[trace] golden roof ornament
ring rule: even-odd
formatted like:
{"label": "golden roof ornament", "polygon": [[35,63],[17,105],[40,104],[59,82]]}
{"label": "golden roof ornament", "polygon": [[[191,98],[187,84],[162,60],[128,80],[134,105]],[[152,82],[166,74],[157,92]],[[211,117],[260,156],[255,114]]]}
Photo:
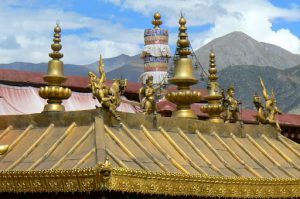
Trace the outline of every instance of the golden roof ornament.
{"label": "golden roof ornament", "polygon": [[161,16],[159,12],[156,12],[154,15],[154,21],[153,19],[152,23],[154,26],[154,28],[161,28],[159,27],[162,23],[163,22],[159,19],[161,19]]}
{"label": "golden roof ornament", "polygon": [[[99,72],[100,76],[98,79],[97,75],[93,72],[89,72],[88,75],[90,79],[90,86],[92,90],[93,98],[96,98],[99,102],[101,104],[102,108],[108,110],[111,114],[116,120],[120,121],[121,119],[116,110],[118,106],[120,106],[122,100],[121,97],[125,90],[127,85],[127,79],[115,79],[110,88],[106,83],[106,73],[104,69],[104,63],[101,55],[100,54],[99,67]],[[96,108],[98,108],[97,105]]]}
{"label": "golden roof ornament", "polygon": [[62,111],[66,111],[62,104],[62,100],[67,99],[71,96],[71,91],[69,88],[65,88],[61,86],[67,79],[64,75],[64,64],[60,59],[64,56],[60,51],[62,47],[61,43],[61,34],[61,29],[58,23],[54,29],[54,36],[53,43],[50,48],[54,51],[48,54],[53,59],[48,62],[48,70],[47,75],[43,77],[44,81],[48,83],[48,86],[44,86],[39,89],[39,94],[42,98],[47,99],[47,103],[44,107],[43,112]]}
{"label": "golden roof ornament", "polygon": [[282,114],[281,110],[277,107],[277,103],[274,92],[272,89],[271,98],[269,95],[264,82],[262,78],[260,76],[260,81],[262,89],[263,96],[265,100],[265,106],[262,105],[261,97],[257,95],[254,95],[253,98],[253,102],[257,110],[257,113],[256,118],[259,123],[266,124],[270,124],[276,126],[277,129],[280,133],[281,131],[281,130],[278,119],[276,117],[277,114]]}
{"label": "golden roof ornament", "polygon": [[221,100],[223,97],[220,90],[220,87],[217,81],[218,77],[217,72],[215,60],[215,54],[213,50],[211,50],[211,52],[209,56],[210,58],[210,67],[208,71],[209,73],[208,94],[209,95],[203,98],[208,101],[208,104],[200,108],[201,111],[208,114],[209,115],[209,119],[211,122],[218,123],[222,123],[224,122],[220,115],[223,112],[224,108],[221,102]]}
{"label": "golden roof ornament", "polygon": [[187,118],[198,118],[192,110],[191,111],[190,104],[198,102],[201,100],[201,93],[198,91],[191,91],[190,86],[197,83],[199,81],[194,77],[193,73],[192,60],[187,56],[191,54],[189,47],[189,43],[188,36],[186,32],[187,28],[186,27],[186,20],[182,15],[178,23],[180,24],[178,37],[179,37],[177,44],[179,57],[175,63],[175,68],[174,77],[168,80],[171,83],[177,85],[178,91],[172,92],[167,93],[166,99],[176,104],[178,109],[172,113],[172,117]]}

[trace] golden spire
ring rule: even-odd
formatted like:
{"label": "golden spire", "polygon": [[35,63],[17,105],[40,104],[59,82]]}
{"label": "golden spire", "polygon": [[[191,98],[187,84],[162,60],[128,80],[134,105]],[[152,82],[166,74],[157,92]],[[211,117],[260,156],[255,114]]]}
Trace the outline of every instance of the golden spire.
{"label": "golden spire", "polygon": [[188,34],[186,33],[187,29],[186,24],[186,20],[181,14],[181,17],[179,21],[180,26],[179,29],[178,39],[177,44],[179,48],[178,52],[180,57],[182,58],[186,58],[187,56],[191,54],[191,52],[189,48],[190,43],[188,39]]}
{"label": "golden spire", "polygon": [[51,50],[52,48],[53,52],[48,54],[53,59],[48,62],[48,70],[47,75],[43,77],[44,81],[48,83],[48,86],[41,87],[39,91],[39,94],[42,98],[47,99],[47,103],[44,108],[43,112],[58,111],[64,111],[65,109],[63,105],[61,105],[63,99],[68,99],[71,95],[71,90],[68,88],[61,87],[62,83],[66,81],[66,77],[64,75],[64,65],[62,61],[59,59],[63,57],[63,55],[60,51],[62,47],[61,43],[60,45],[61,39],[61,34],[60,36],[61,30],[59,24],[56,24],[56,26],[54,29],[54,37],[53,42],[54,42],[51,46]]}
{"label": "golden spire", "polygon": [[210,68],[208,72],[209,72],[210,76],[209,74],[209,77],[210,82],[216,82],[218,78],[216,66],[215,59],[215,54],[212,48],[211,51],[211,52],[209,56],[210,58],[210,65],[209,63]]}
{"label": "golden spire", "polygon": [[223,111],[224,109],[222,105],[221,100],[223,97],[220,91],[220,87],[217,81],[218,77],[217,75],[217,71],[215,61],[215,54],[213,50],[211,50],[211,52],[209,56],[210,58],[210,67],[208,71],[209,73],[208,93],[208,96],[204,97],[204,99],[208,101],[208,104],[200,108],[201,111],[208,114],[209,115],[209,119],[211,122],[218,123],[222,123],[224,122],[220,115]]}
{"label": "golden spire", "polygon": [[187,20],[181,16],[179,23],[180,24],[179,31],[177,46],[178,47],[179,59],[176,60],[175,65],[175,70],[174,77],[168,80],[171,83],[177,85],[178,91],[173,92],[169,92],[166,96],[167,100],[177,104],[177,110],[172,113],[172,117],[189,118],[198,118],[190,108],[190,104],[198,102],[201,100],[201,93],[197,91],[191,91],[190,86],[197,83],[199,81],[194,77],[193,73],[192,60],[187,56],[191,54],[189,49],[189,45],[188,36],[186,32],[187,29],[185,25]]}
{"label": "golden spire", "polygon": [[153,19],[152,23],[154,26],[154,28],[161,28],[159,27],[162,23],[163,22],[159,19],[161,19],[161,16],[159,12],[156,12],[154,15],[154,21]]}
{"label": "golden spire", "polygon": [[51,45],[51,49],[54,51],[51,53],[49,53],[49,55],[52,59],[57,60],[58,60],[63,57],[63,54],[59,52],[61,50],[62,46],[60,43],[61,41],[61,37],[60,32],[61,34],[61,29],[58,23],[57,23],[55,28],[54,29],[54,37],[53,42],[55,42]]}

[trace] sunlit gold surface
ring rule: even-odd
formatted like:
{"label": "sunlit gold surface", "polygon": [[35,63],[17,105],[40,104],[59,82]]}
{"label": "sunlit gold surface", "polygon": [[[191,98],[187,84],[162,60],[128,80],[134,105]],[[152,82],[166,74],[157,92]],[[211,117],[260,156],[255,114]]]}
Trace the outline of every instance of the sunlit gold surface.
{"label": "sunlit gold surface", "polygon": [[154,26],[154,28],[159,28],[159,27],[162,23],[161,19],[160,21],[161,17],[161,16],[159,12],[156,12],[154,15],[154,21],[153,19],[152,23]]}
{"label": "sunlit gold surface", "polygon": [[148,115],[157,113],[156,112],[156,109],[155,94],[158,88],[159,90],[160,88],[159,86],[156,90],[153,86],[153,76],[151,75],[147,77],[146,81],[146,85],[144,88],[144,86],[140,88],[139,93],[140,105],[143,110],[144,113]]}
{"label": "sunlit gold surface", "polygon": [[253,102],[257,110],[257,113],[256,118],[259,123],[267,124],[271,124],[275,126],[279,132],[281,129],[278,120],[276,119],[276,115],[281,113],[280,109],[277,106],[275,95],[273,91],[272,92],[272,96],[270,97],[266,88],[263,80],[260,77],[260,82],[262,87],[262,91],[265,101],[265,106],[262,105],[261,97],[256,95],[254,96],[253,97]]}
{"label": "sunlit gold surface", "polygon": [[62,83],[66,81],[66,77],[64,77],[64,65],[62,61],[59,59],[63,57],[63,55],[60,51],[62,47],[63,46],[59,43],[61,42],[60,35],[61,29],[58,24],[57,24],[55,28],[54,29],[54,37],[53,42],[54,42],[51,46],[53,52],[48,55],[53,59],[48,62],[48,71],[46,76],[43,77],[44,81],[48,83],[48,86],[41,87],[39,91],[39,94],[42,98],[47,99],[47,103],[44,107],[44,108],[43,112],[62,111],[66,110],[62,104],[62,100],[67,99],[71,96],[71,90],[68,88],[61,87]]}
{"label": "sunlit gold surface", "polygon": [[175,62],[175,72],[174,77],[169,79],[170,83],[177,85],[178,91],[166,93],[166,99],[176,104],[178,109],[172,113],[172,117],[189,118],[197,118],[194,112],[190,108],[190,104],[198,102],[201,100],[201,93],[197,91],[190,91],[190,86],[197,83],[199,81],[194,77],[193,73],[192,60],[186,56],[191,54],[189,47],[189,43],[188,36],[186,32],[187,29],[185,25],[186,21],[182,16],[179,21],[179,25],[180,24],[178,37],[179,37],[177,44],[179,48],[178,47],[179,58]]}
{"label": "sunlit gold surface", "polygon": [[209,76],[208,96],[204,97],[204,99],[208,101],[208,104],[199,108],[201,111],[208,114],[209,116],[209,121],[213,122],[214,123],[222,123],[224,122],[220,115],[223,112],[224,108],[221,102],[222,97],[223,98],[221,94],[219,85],[217,81],[218,77],[217,75],[217,71],[215,61],[215,55],[213,51],[211,51],[210,56],[210,61]]}
{"label": "sunlit gold surface", "polygon": [[9,145],[0,145],[0,155],[2,155],[6,153],[9,147]]}
{"label": "sunlit gold surface", "polygon": [[[277,137],[278,133],[274,128],[267,125],[253,125],[245,124],[243,128],[236,124],[212,124],[206,121],[158,117],[156,128],[149,120],[150,116],[139,114],[120,113],[121,118],[126,118],[126,123],[116,127],[107,126],[96,110],[59,113],[54,113],[55,118],[47,122],[47,115],[43,114],[26,115],[16,121],[16,116],[10,116],[13,121],[4,116],[0,117],[0,121],[8,121],[14,128],[0,124],[0,128],[1,142],[9,144],[11,149],[0,157],[0,166],[2,170],[0,174],[0,192],[23,193],[69,193],[106,191],[153,195],[157,197],[161,195],[182,197],[186,196],[195,197],[262,198],[300,197],[300,183],[299,150],[293,142],[282,136]],[[19,126],[30,119],[36,126]]]}
{"label": "sunlit gold surface", "polygon": [[121,97],[127,85],[127,79],[119,79],[115,80],[110,88],[105,84],[106,78],[106,73],[104,69],[104,65],[101,55],[100,57],[99,64],[99,68],[100,78],[98,78],[96,74],[92,72],[88,73],[90,80],[90,86],[92,90],[93,96],[95,98],[98,100],[102,107],[108,110],[116,120],[120,120],[120,118],[116,111],[117,107],[120,105],[122,100]]}
{"label": "sunlit gold surface", "polygon": [[225,114],[224,119],[225,123],[233,122],[234,123],[238,121],[239,119],[239,105],[242,103],[234,97],[235,93],[235,89],[233,85],[229,87],[227,91],[227,96],[223,98],[223,105],[225,110]]}

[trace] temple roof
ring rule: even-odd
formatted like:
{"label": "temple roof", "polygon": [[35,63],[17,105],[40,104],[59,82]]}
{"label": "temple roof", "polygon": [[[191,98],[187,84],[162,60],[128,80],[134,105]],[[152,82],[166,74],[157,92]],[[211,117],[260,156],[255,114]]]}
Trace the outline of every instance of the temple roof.
{"label": "temple roof", "polygon": [[[300,146],[281,135],[277,133],[274,127],[267,125],[245,125],[241,127],[239,124],[214,124],[204,121],[147,116],[140,114],[120,113],[123,122],[119,125],[107,115],[105,111],[91,110],[61,113],[49,113],[0,117],[0,144],[9,144],[8,152],[0,157],[0,192],[56,192],[93,191],[103,189],[118,191],[172,195],[218,196],[223,197],[228,196],[243,197],[300,196]],[[41,184],[38,189],[33,186],[37,181]],[[73,182],[71,189],[66,184]],[[83,182],[89,182],[83,187]]]}

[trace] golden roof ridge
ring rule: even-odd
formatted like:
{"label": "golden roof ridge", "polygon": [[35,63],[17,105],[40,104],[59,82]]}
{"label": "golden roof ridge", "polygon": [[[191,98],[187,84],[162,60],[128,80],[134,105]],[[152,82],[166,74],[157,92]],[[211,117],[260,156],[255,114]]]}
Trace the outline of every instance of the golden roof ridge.
{"label": "golden roof ridge", "polygon": [[220,142],[222,146],[226,148],[229,153],[247,170],[255,176],[261,178],[262,178],[262,176],[252,168],[236,154],[222,139],[221,137],[214,132],[212,135],[216,137],[219,142]]}
{"label": "golden roof ridge", "polygon": [[144,125],[141,125],[141,128],[146,137],[148,138],[153,145],[157,148],[160,153],[164,155],[166,159],[167,159],[178,169],[182,172],[186,174],[189,174],[189,172],[184,168],[173,158],[163,149],[160,145],[152,136],[149,132]]}
{"label": "golden roof ridge", "polygon": [[45,137],[49,134],[49,131],[50,133],[52,129],[53,131],[54,125],[55,124],[50,124],[48,127],[42,134],[28,149],[14,162],[7,168],[5,169],[8,170],[12,170],[14,168],[22,161],[27,157],[30,155],[30,154],[36,147],[44,138]]}
{"label": "golden roof ridge", "polygon": [[242,144],[240,142],[234,134],[231,134],[231,136],[236,144],[248,155],[250,156],[252,160],[253,160],[260,166],[269,173],[272,177],[277,178],[278,176],[267,167],[260,162],[256,156],[252,153]]}
{"label": "golden roof ridge", "polygon": [[192,166],[195,170],[204,175],[208,175],[205,171],[194,162],[176,143],[167,133],[162,127],[159,127],[159,129],[160,131],[167,140],[173,147],[183,158],[186,161]]}
{"label": "golden roof ridge", "polygon": [[77,125],[74,121],[65,131],[63,135],[57,140],[56,141],[47,151],[46,153],[31,165],[27,170],[32,170],[36,168],[40,163],[51,155],[58,146],[68,135]]}
{"label": "golden roof ridge", "polygon": [[266,152],[265,149],[264,149],[248,134],[246,134],[246,136],[251,143],[262,153],[278,168],[284,173],[290,177],[296,178],[295,177],[295,176],[283,168],[280,163],[279,163]]}
{"label": "golden roof ridge", "polygon": [[284,159],[296,169],[299,171],[300,171],[300,167],[294,162],[282,151],[273,143],[272,144],[271,140],[264,135],[262,135],[262,138],[276,151],[279,155],[280,153],[281,158],[282,156],[283,158]]}
{"label": "golden roof ridge", "polygon": [[158,160],[145,148],[133,134],[124,123],[121,123],[121,127],[123,128],[125,132],[140,148],[152,161],[160,167],[163,171],[168,172],[167,168]]}
{"label": "golden roof ridge", "polygon": [[111,151],[107,148],[105,150],[108,156],[109,155],[120,167],[124,168],[129,169],[122,161],[123,160],[121,160]]}
{"label": "golden roof ridge", "polygon": [[78,168],[88,160],[88,158],[92,156],[94,152],[95,153],[96,152],[96,148],[92,148],[89,152],[84,155],[85,156],[81,158],[72,168],[72,169],[76,169]]}
{"label": "golden roof ridge", "polygon": [[93,123],[90,127],[78,141],[74,144],[70,150],[68,150],[68,152],[57,161],[51,168],[51,169],[55,169],[59,167],[67,157],[71,155],[80,145],[81,144],[83,143],[94,129],[94,125]]}
{"label": "golden roof ridge", "polygon": [[149,171],[149,167],[148,169],[143,163],[139,161],[131,151],[123,144],[121,140],[119,140],[117,136],[115,136],[113,132],[112,132],[108,126],[104,125],[105,132],[114,140],[127,155],[137,164],[142,168]]}
{"label": "golden roof ridge", "polygon": [[1,160],[6,157],[7,154],[21,141],[21,139],[27,135],[29,131],[33,129],[33,125],[29,124],[31,125],[27,125],[29,126],[21,133],[20,134],[17,138],[17,139],[14,140],[12,144],[10,144],[8,148],[6,153],[4,155],[0,156],[0,160]]}
{"label": "golden roof ridge", "polygon": [[10,125],[1,133],[0,138],[0,140],[5,136],[7,135],[9,131],[13,129],[13,127],[14,126]]}
{"label": "golden roof ridge", "polygon": [[184,133],[179,127],[178,129],[178,133],[192,148],[197,154],[198,155],[207,163],[210,168],[222,176],[225,176],[225,174],[218,168],[213,164],[212,163],[208,158],[208,157],[205,156],[195,145]]}
{"label": "golden roof ridge", "polygon": [[282,143],[292,151],[296,156],[300,158],[300,153],[295,150],[290,144],[285,141],[286,137],[285,137],[281,135],[279,135],[278,138],[281,143]]}
{"label": "golden roof ridge", "polygon": [[235,170],[233,168],[230,163],[225,160],[216,150],[202,134],[197,130],[196,129],[196,134],[200,139],[215,155],[223,164],[226,168],[236,175],[239,176],[240,176],[242,175]]}

